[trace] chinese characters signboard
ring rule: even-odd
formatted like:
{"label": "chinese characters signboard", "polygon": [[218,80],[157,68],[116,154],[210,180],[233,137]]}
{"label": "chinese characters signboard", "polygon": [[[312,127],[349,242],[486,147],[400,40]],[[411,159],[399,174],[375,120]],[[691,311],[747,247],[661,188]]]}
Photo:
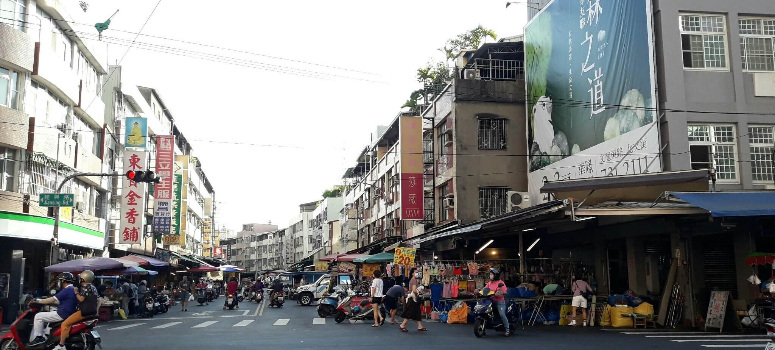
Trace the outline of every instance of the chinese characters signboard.
{"label": "chinese characters signboard", "polygon": [[424,220],[423,177],[422,133],[422,119],[418,117],[404,116],[400,116],[400,127],[401,157],[400,163],[401,167],[400,181],[401,201],[401,220]]}
{"label": "chinese characters signboard", "polygon": [[213,256],[217,258],[218,258],[222,257],[223,253],[223,251],[222,247],[213,247]]}
{"label": "chinese characters signboard", "polygon": [[[118,243],[123,244],[140,244],[144,236],[143,229],[143,223],[144,219],[146,184],[133,181],[123,176],[122,185],[121,210],[121,219],[120,228],[118,233]],[[124,153],[124,172],[129,171],[145,171],[147,166],[147,153],[144,151],[134,151],[127,149]]]}
{"label": "chinese characters signboard", "polygon": [[173,184],[174,189],[173,193],[173,197],[171,201],[172,208],[171,213],[171,234],[163,236],[163,241],[165,245],[185,245],[185,237],[180,237],[180,214],[182,191],[182,174],[175,174]]}
{"label": "chinese characters signboard", "polygon": [[395,249],[394,258],[394,263],[406,266],[410,266],[414,265],[416,252],[416,248],[407,248],[399,247]]}
{"label": "chinese characters signboard", "polygon": [[138,117],[127,117],[126,120],[124,145],[127,147],[138,148],[146,148],[147,134],[147,119]]}
{"label": "chinese characters signboard", "polygon": [[525,27],[526,77],[529,124],[530,165],[529,186],[532,205],[549,199],[539,191],[545,182],[622,175],[634,175],[661,171],[660,151],[657,125],[653,36],[651,0],[618,1],[614,0],[554,0]]}
{"label": "chinese characters signboard", "polygon": [[157,150],[155,172],[162,181],[154,186],[154,205],[153,232],[159,234],[171,234],[172,214],[173,188],[174,168],[174,136],[156,136]]}

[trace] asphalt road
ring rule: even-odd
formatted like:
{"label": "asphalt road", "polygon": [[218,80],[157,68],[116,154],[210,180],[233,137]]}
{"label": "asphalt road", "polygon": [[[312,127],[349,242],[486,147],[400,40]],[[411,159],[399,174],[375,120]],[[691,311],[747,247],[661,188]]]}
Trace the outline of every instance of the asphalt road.
{"label": "asphalt road", "polygon": [[313,347],[327,349],[379,349],[394,350],[405,347],[452,350],[468,350],[483,347],[494,347],[532,349],[616,349],[625,350],[658,349],[663,350],[720,348],[725,349],[765,349],[766,340],[765,336],[690,332],[677,333],[660,330],[603,329],[596,327],[535,326],[517,330],[515,337],[506,338],[500,333],[489,332],[487,337],[481,339],[474,337],[472,325],[425,324],[430,332],[416,333],[416,324],[409,322],[410,333],[401,333],[396,325],[386,324],[379,328],[372,328],[369,323],[360,322],[336,324],[331,316],[325,320],[317,317],[315,306],[303,307],[291,301],[279,309],[243,302],[239,310],[222,310],[223,296],[207,306],[189,305],[189,312],[181,312],[178,305],[166,314],[147,319],[116,320],[99,324],[97,330],[102,337],[104,349],[178,349],[182,350],[203,349],[254,349],[258,348],[293,349],[308,349]]}

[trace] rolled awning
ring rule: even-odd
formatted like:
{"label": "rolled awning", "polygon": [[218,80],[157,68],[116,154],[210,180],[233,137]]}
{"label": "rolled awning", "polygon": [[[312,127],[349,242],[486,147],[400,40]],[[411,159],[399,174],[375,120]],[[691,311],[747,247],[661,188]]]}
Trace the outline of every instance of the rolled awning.
{"label": "rolled awning", "polygon": [[712,217],[739,217],[762,216],[775,216],[775,192],[670,192],[670,195],[698,207],[708,211]]}

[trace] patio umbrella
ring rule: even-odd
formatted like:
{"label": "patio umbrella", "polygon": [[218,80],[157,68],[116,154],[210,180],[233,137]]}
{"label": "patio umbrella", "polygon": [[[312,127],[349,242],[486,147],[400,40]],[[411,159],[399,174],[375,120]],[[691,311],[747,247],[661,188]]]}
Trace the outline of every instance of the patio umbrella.
{"label": "patio umbrella", "polygon": [[148,265],[158,267],[167,266],[170,264],[163,261],[148,257],[136,255],[130,255],[121,257],[121,259],[135,262],[139,264],[140,266],[144,266]]}
{"label": "patio umbrella", "polygon": [[141,267],[137,266],[138,267],[129,267],[124,270],[123,270],[122,274],[125,275],[144,275],[149,274],[149,271]]}
{"label": "patio umbrella", "polygon": [[115,259],[99,257],[95,258],[89,258],[73,260],[60,263],[45,267],[45,271],[50,272],[75,272],[87,270],[94,270],[92,271],[118,269],[126,267],[124,262]]}
{"label": "patio umbrella", "polygon": [[231,267],[221,270],[222,272],[226,273],[241,272],[241,270],[236,268],[232,268]]}
{"label": "patio umbrella", "polygon": [[196,268],[189,269],[189,272],[209,272],[218,271],[218,269],[214,267],[210,266],[200,266]]}
{"label": "patio umbrella", "polygon": [[394,260],[394,254],[392,253],[382,252],[384,253],[380,253],[373,255],[354,259],[353,262],[360,263],[377,263],[390,262]]}
{"label": "patio umbrella", "polygon": [[768,264],[772,265],[775,260],[775,253],[769,253],[757,252],[748,255],[745,260],[746,265],[752,266],[757,265],[763,265]]}

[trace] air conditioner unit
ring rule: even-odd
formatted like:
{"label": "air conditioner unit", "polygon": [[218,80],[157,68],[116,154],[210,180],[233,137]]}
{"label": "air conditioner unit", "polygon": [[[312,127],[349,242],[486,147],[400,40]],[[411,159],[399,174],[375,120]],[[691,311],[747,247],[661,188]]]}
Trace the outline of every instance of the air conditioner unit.
{"label": "air conditioner unit", "polygon": [[455,204],[454,197],[447,197],[443,199],[444,201],[444,206],[447,208],[454,208]]}
{"label": "air conditioner unit", "polygon": [[75,203],[75,209],[79,212],[83,212],[85,207],[85,203],[83,201],[79,201]]}
{"label": "air conditioner unit", "polygon": [[481,76],[479,70],[477,69],[464,69],[464,79],[469,80],[481,80]]}
{"label": "air conditioner unit", "polygon": [[524,192],[509,191],[507,194],[507,204],[509,212],[514,211],[518,209],[524,209],[530,207],[530,198],[528,192]]}

